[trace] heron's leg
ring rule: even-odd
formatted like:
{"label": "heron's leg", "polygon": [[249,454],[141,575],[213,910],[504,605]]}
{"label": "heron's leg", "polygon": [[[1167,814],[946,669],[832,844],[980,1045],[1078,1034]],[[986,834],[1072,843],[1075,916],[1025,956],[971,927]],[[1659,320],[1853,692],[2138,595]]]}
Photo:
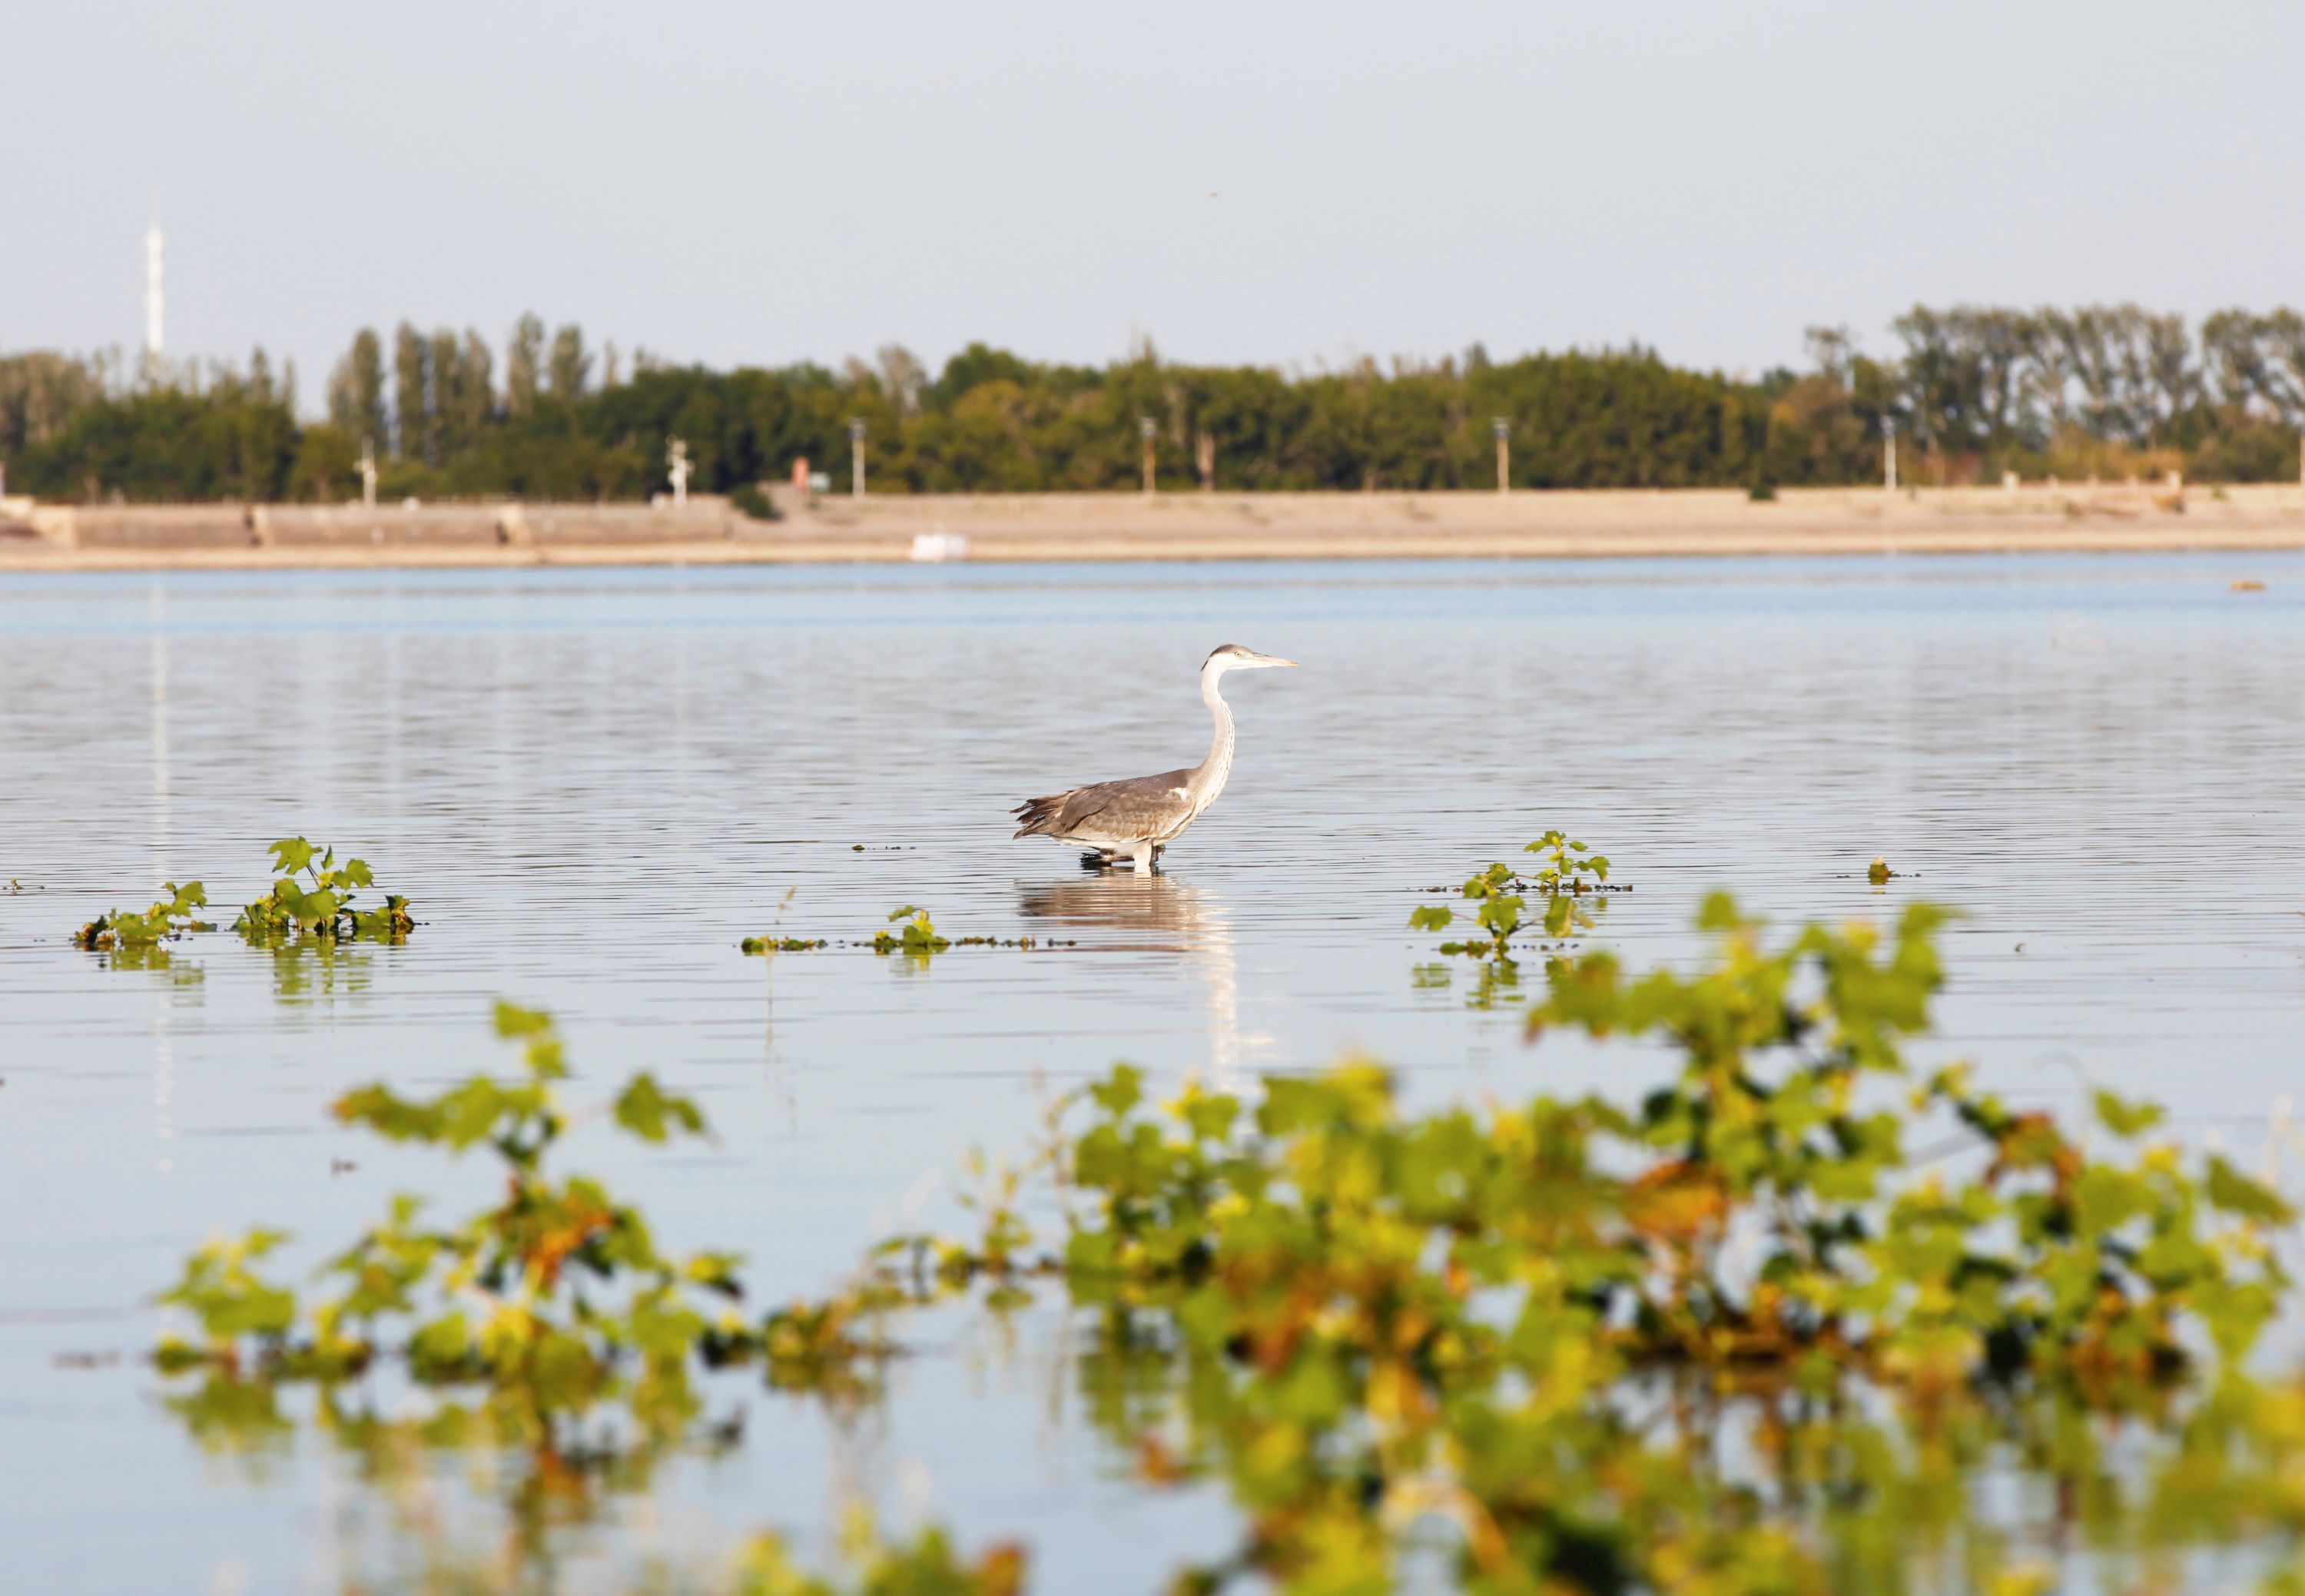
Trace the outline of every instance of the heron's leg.
{"label": "heron's leg", "polygon": [[1133,844],[1128,850],[1135,872],[1142,874],[1150,871],[1157,862],[1160,845],[1149,841],[1141,841]]}

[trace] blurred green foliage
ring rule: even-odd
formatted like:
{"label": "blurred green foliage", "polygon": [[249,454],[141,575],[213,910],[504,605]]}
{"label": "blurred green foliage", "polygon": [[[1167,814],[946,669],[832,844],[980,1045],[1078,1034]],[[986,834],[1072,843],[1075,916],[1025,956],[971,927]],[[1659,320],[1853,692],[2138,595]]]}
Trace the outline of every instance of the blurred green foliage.
{"label": "blurred green foliage", "polygon": [[[163,1302],[187,1310],[200,1326],[200,1340],[166,1339],[157,1356],[164,1369],[214,1370],[235,1378],[329,1381],[356,1375],[381,1355],[397,1360],[421,1385],[484,1387],[503,1426],[512,1419],[540,1444],[557,1444],[591,1407],[613,1401],[650,1430],[676,1436],[692,1414],[693,1368],[753,1360],[837,1370],[867,1353],[856,1332],[872,1302],[788,1311],[751,1323],[736,1308],[743,1294],[735,1255],[705,1251],[680,1258],[659,1250],[643,1214],[586,1175],[555,1176],[547,1162],[573,1121],[560,1090],[569,1073],[559,1034],[547,1014],[499,1002],[496,1033],[522,1048],[521,1072],[508,1079],[478,1074],[434,1097],[410,1097],[379,1083],[347,1092],[333,1106],[336,1120],[389,1139],[434,1148],[453,1156],[484,1148],[503,1166],[505,1200],[443,1229],[424,1224],[420,1197],[397,1195],[380,1221],[321,1270],[336,1289],[307,1310],[292,1289],[259,1277],[255,1264],[286,1238],[269,1229],[214,1242],[193,1254]],[[617,1129],[650,1144],[707,1134],[702,1110],[643,1072],[632,1078],[605,1108]]]}
{"label": "blurred green foliage", "polygon": [[[1268,1077],[1259,1105],[1193,1087],[1159,1106],[1127,1066],[1088,1088],[1059,1185],[1068,1196],[1063,1287],[1098,1325],[1084,1375],[1099,1420],[1148,1486],[1219,1479],[1248,1520],[1233,1555],[1186,1574],[1175,1588],[1207,1591],[1245,1578],[1303,1592],[1393,1590],[1415,1554],[1446,1556],[1466,1591],[1796,1592],[1922,1588],[1932,1567],[1969,1590],[2047,1589],[1981,1492],[2008,1460],[2061,1482],[2096,1548],[2168,1562],[2171,1547],[2305,1531],[2305,1387],[2253,1386],[2243,1363],[2288,1286],[2273,1245],[2288,1205],[2216,1154],[2190,1161],[2154,1132],[2158,1111],[2098,1093],[2094,1135],[2007,1106],[1956,1068],[1918,1075],[1904,1061],[1940,982],[1935,909],[1909,908],[1893,931],[1811,926],[1776,943],[1722,896],[1700,917],[1715,951],[1699,969],[1629,975],[1605,952],[1552,962],[1529,1028],[1668,1042],[1680,1067],[1631,1109],[1590,1096],[1404,1114],[1387,1072],[1361,1063],[1315,1078]],[[1918,1159],[1908,1138],[1918,1128],[1960,1132],[1960,1149]]]}
{"label": "blurred green foliage", "polygon": [[[1239,1515],[1230,1548],[1174,1572],[1172,1592],[1265,1587],[1308,1596],[1450,1587],[1484,1596],[1823,1596],[1840,1592],[2180,1590],[2226,1548],[2276,1576],[2305,1546],[2305,1381],[2255,1376],[2250,1358],[2289,1293],[2277,1245],[2295,1216],[2279,1193],[2216,1151],[2187,1154],[2156,1107],[2096,1090],[2084,1127],[1979,1088],[1968,1067],[1911,1064],[1942,981],[1938,909],[1909,904],[1891,926],[1807,925],[1779,936],[1718,894],[1699,913],[1705,958],[1635,973],[1605,950],[1552,959],[1527,1032],[1642,1042],[1670,1062],[1634,1101],[1550,1093],[1412,1112],[1376,1064],[1266,1079],[1255,1100],[1190,1084],[1162,1103],[1126,1064],[1051,1107],[1041,1148],[1021,1164],[971,1156],[965,1197],[978,1235],[894,1237],[841,1295],[749,1320],[739,1312],[734,1258],[660,1252],[635,1207],[547,1166],[571,1122],[561,1040],[546,1016],[504,1004],[498,1032],[523,1047],[522,1071],[419,1098],[370,1086],[339,1100],[338,1118],[394,1139],[498,1159],[505,1200],[442,1231],[407,1197],[323,1272],[335,1293],[310,1311],[261,1268],[284,1238],[264,1230],[198,1251],[163,1300],[195,1317],[202,1339],[163,1343],[162,1365],[201,1378],[171,1404],[206,1446],[269,1447],[285,1431],[275,1388],[311,1381],[323,1422],[385,1475],[433,1447],[526,1448],[514,1494],[515,1557],[437,1589],[531,1589],[548,1527],[589,1514],[598,1489],[637,1489],[664,1447],[701,1440],[698,1370],[753,1363],[776,1386],[850,1404],[878,1399],[884,1315],[968,1292],[999,1312],[1052,1287],[1085,1341],[1076,1365],[1089,1417],[1138,1490],[1213,1486]],[[936,1532],[895,1544],[852,1524],[846,1583],[826,1583],[762,1537],[711,1590],[1013,1596],[1025,1568],[1014,1546],[965,1560]],[[480,1387],[482,1400],[387,1421],[343,1408],[338,1389],[380,1358],[396,1361],[426,1389]],[[643,1074],[608,1105],[617,1128],[652,1142],[703,1131],[702,1113]],[[1598,888],[1607,862],[1549,832],[1527,889]],[[582,1421],[604,1404],[630,1416],[623,1436]],[[1040,1245],[1032,1215],[1052,1216],[1061,1241]]]}

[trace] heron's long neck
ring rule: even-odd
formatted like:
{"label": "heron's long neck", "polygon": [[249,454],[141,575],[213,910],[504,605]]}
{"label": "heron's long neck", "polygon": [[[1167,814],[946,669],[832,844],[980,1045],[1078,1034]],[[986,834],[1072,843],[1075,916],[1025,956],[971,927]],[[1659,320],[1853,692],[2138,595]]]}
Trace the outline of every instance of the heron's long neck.
{"label": "heron's long neck", "polygon": [[1222,671],[1205,668],[1202,675],[1202,697],[1212,712],[1214,726],[1212,744],[1206,758],[1191,772],[1188,786],[1196,812],[1209,804],[1221,793],[1228,779],[1235,748],[1235,729],[1232,715],[1219,689]]}

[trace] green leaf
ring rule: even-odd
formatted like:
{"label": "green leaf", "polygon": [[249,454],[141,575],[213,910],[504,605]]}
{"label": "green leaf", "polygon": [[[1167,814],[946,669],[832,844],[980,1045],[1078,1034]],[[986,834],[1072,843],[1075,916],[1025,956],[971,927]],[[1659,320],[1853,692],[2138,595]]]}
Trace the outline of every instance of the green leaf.
{"label": "green leaf", "polygon": [[498,998],[494,1008],[495,1034],[500,1038],[510,1040],[549,1030],[553,1023],[550,1014],[542,1011],[527,1009]]}
{"label": "green leaf", "polygon": [[1106,1080],[1091,1084],[1088,1089],[1092,1098],[1111,1117],[1117,1119],[1126,1116],[1142,1099],[1144,1074],[1136,1066],[1120,1063],[1115,1065]]}
{"label": "green leaf", "polygon": [[1445,905],[1419,906],[1413,910],[1409,921],[1410,929],[1435,931],[1446,928],[1453,920],[1453,911]]}
{"label": "green leaf", "polygon": [[744,1261],[742,1255],[732,1253],[705,1252],[692,1256],[683,1267],[683,1276],[693,1283],[733,1299],[739,1299],[744,1294],[737,1273]]}
{"label": "green leaf", "polygon": [[2138,1136],[2161,1123],[2165,1119],[2165,1112],[2159,1105],[2125,1100],[2109,1091],[2099,1089],[2094,1095],[2095,1108],[2100,1122],[2115,1135],[2126,1138]]}
{"label": "green leaf", "polygon": [[2100,1164],[2086,1168],[2075,1182],[2074,1198],[2083,1236],[2094,1238],[2114,1232],[2132,1218],[2150,1210],[2151,1195],[2144,1182],[2137,1176]]}
{"label": "green leaf", "polygon": [[1500,940],[1510,937],[1519,926],[1524,900],[1519,895],[1506,894],[1492,897],[1484,902],[1476,917],[1479,923],[1493,931]]}
{"label": "green leaf", "polygon": [[704,1116],[691,1098],[664,1093],[651,1074],[643,1072],[634,1077],[617,1099],[614,1113],[617,1124],[647,1141],[662,1143],[676,1130],[698,1136],[705,1132]]}
{"label": "green leaf", "polygon": [[2295,1215],[2292,1207],[2269,1187],[2242,1174],[2221,1156],[2213,1154],[2207,1159],[2207,1192],[2212,1205],[2224,1212],[2267,1224],[2288,1224]]}

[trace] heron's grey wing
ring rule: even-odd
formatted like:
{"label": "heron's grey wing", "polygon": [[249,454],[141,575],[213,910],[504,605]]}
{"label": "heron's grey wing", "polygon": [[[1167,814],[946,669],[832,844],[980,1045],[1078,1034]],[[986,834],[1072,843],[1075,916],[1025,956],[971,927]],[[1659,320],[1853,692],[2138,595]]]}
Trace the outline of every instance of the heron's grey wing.
{"label": "heron's grey wing", "polygon": [[1025,820],[1019,835],[1038,833],[1097,842],[1130,842],[1160,834],[1189,809],[1186,784],[1191,772],[1181,770],[1155,776],[1122,780],[1084,787],[1026,804],[1016,812]]}

